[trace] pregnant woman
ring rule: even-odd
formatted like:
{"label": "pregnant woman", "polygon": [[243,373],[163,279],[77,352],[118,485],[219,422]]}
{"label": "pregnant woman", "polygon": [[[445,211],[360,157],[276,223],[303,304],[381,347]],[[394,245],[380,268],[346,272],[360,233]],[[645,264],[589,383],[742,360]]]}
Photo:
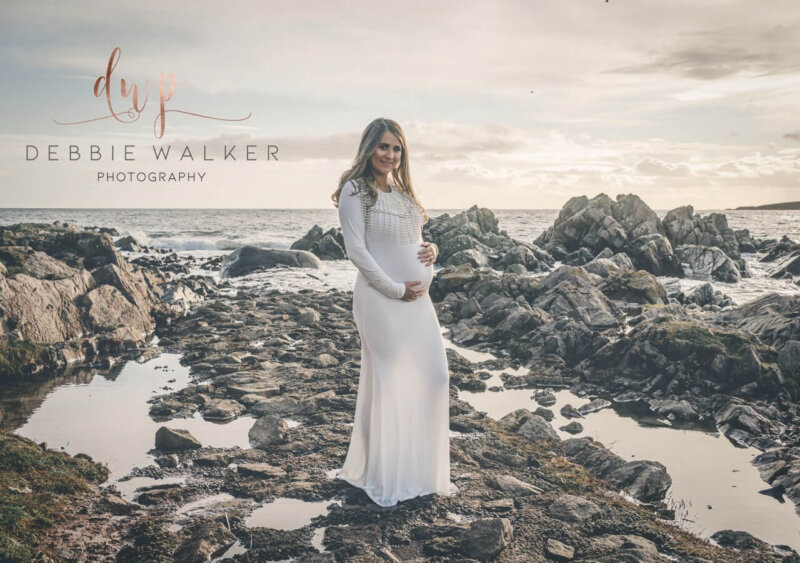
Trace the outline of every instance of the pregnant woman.
{"label": "pregnant woman", "polygon": [[391,506],[400,501],[433,493],[450,495],[449,432],[449,372],[437,317],[428,291],[438,250],[434,244],[422,241],[421,228],[428,218],[416,196],[410,180],[408,152],[404,134],[396,121],[376,118],[364,131],[353,166],[342,175],[338,190],[331,196],[338,208],[346,254],[358,270],[353,291],[353,313],[361,341],[361,368],[352,434],[346,459],[337,477],[362,489],[379,506]]}

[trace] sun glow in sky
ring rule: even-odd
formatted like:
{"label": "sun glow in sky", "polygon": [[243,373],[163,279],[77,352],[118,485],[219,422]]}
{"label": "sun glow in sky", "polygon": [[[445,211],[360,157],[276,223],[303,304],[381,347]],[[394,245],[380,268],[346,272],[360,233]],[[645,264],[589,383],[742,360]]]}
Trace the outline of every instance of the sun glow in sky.
{"label": "sun glow in sky", "polygon": [[[390,117],[403,124],[409,144],[412,178],[424,204],[431,208],[558,208],[573,195],[635,193],[657,210],[688,204],[704,209],[800,200],[800,5],[793,0],[778,0],[758,5],[742,0],[605,2],[600,0],[463,2],[255,2],[27,2],[11,0],[0,7],[0,207],[328,207],[340,173],[351,163],[361,131],[376,116]],[[121,78],[151,91],[140,117],[129,124],[109,119],[64,127],[53,122],[86,120],[110,114],[105,100],[91,92],[116,46],[122,50],[110,80],[116,112],[129,108],[118,92]],[[206,173],[202,182],[107,181],[99,175],[156,172]],[[161,140],[153,134],[159,112],[158,81],[161,73],[175,75],[175,92],[164,107],[205,116],[167,111]],[[153,146],[172,148],[168,162],[153,158]],[[236,144],[237,161],[223,159],[225,148]],[[26,146],[37,146],[39,158],[26,161]],[[48,161],[48,145],[57,145],[58,161]],[[76,145],[82,158],[69,161],[69,145]],[[98,145],[102,159],[90,161],[91,145]],[[254,145],[255,161],[245,159],[246,145]],[[276,160],[266,158],[269,144],[278,147]],[[123,160],[124,145],[132,145],[130,162]],[[178,159],[188,145],[194,159]]]}

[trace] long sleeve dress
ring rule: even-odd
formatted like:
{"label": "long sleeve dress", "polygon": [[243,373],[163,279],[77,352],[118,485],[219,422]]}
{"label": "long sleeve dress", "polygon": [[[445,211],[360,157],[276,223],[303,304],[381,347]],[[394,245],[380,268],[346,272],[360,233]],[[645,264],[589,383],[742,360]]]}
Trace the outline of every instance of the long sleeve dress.
{"label": "long sleeve dress", "polygon": [[361,340],[361,367],[353,429],[346,459],[337,477],[362,489],[379,506],[391,506],[400,501],[432,493],[450,495],[449,420],[449,372],[437,316],[428,292],[411,302],[400,300],[405,291],[404,281],[420,281],[428,289],[433,277],[433,267],[420,262],[422,216],[414,201],[394,187],[390,193],[379,192],[376,203],[370,207],[365,200],[366,190],[354,195],[354,182],[343,185],[339,201],[339,214],[346,253],[358,270],[353,291],[353,314]]}

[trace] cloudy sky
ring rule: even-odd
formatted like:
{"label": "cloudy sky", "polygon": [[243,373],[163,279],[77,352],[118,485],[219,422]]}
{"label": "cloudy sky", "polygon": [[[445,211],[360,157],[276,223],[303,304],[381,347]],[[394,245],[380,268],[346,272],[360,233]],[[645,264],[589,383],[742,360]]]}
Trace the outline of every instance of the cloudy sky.
{"label": "cloudy sky", "polygon": [[[142,1],[123,3],[4,0],[0,11],[0,207],[328,207],[340,173],[351,163],[361,131],[376,116],[390,117],[403,124],[409,143],[412,177],[424,204],[430,208],[461,208],[476,204],[493,208],[558,208],[572,195],[635,193],[661,211],[691,202],[698,210],[800,200],[800,4],[793,0],[757,3],[741,0],[529,0],[405,2]],[[109,118],[78,125],[55,124],[109,116],[108,100],[93,96],[94,81],[105,72],[114,47],[122,51],[111,78],[112,106],[123,118],[132,101],[120,97],[120,78],[138,85],[142,99],[149,80],[148,100],[137,120],[125,124]],[[98,173],[205,172],[203,182],[98,181]],[[158,80],[162,73],[175,75],[176,87],[165,113],[165,135],[159,140],[153,133],[159,110]],[[171,146],[170,162],[154,161],[153,147]],[[223,149],[235,145],[236,161],[222,161]],[[255,145],[256,161],[245,161],[245,145]],[[278,161],[266,159],[268,144],[278,146]],[[121,160],[124,145],[132,145],[133,162]],[[98,145],[102,160],[89,161],[90,146]],[[38,147],[38,159],[26,160],[27,145]],[[77,146],[81,159],[69,161],[69,145]],[[195,159],[176,160],[188,145]],[[47,159],[49,145],[57,145],[55,162]]]}

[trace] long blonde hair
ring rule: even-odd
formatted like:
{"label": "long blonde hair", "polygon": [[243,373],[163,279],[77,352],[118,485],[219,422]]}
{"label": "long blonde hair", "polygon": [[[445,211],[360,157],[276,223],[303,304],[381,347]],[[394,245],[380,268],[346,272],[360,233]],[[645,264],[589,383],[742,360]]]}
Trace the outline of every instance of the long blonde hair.
{"label": "long blonde hair", "polygon": [[372,121],[363,132],[356,156],[351,167],[341,175],[338,187],[331,197],[337,208],[343,186],[349,181],[353,179],[356,186],[356,193],[365,190],[365,195],[368,199],[368,205],[373,205],[377,199],[377,187],[375,183],[370,160],[377,147],[384,132],[388,131],[399,139],[402,149],[400,165],[392,170],[391,175],[395,185],[413,200],[422,213],[424,223],[428,222],[428,215],[415,193],[410,179],[408,151],[407,144],[403,131],[399,124],[393,120],[384,118],[379,118]]}

